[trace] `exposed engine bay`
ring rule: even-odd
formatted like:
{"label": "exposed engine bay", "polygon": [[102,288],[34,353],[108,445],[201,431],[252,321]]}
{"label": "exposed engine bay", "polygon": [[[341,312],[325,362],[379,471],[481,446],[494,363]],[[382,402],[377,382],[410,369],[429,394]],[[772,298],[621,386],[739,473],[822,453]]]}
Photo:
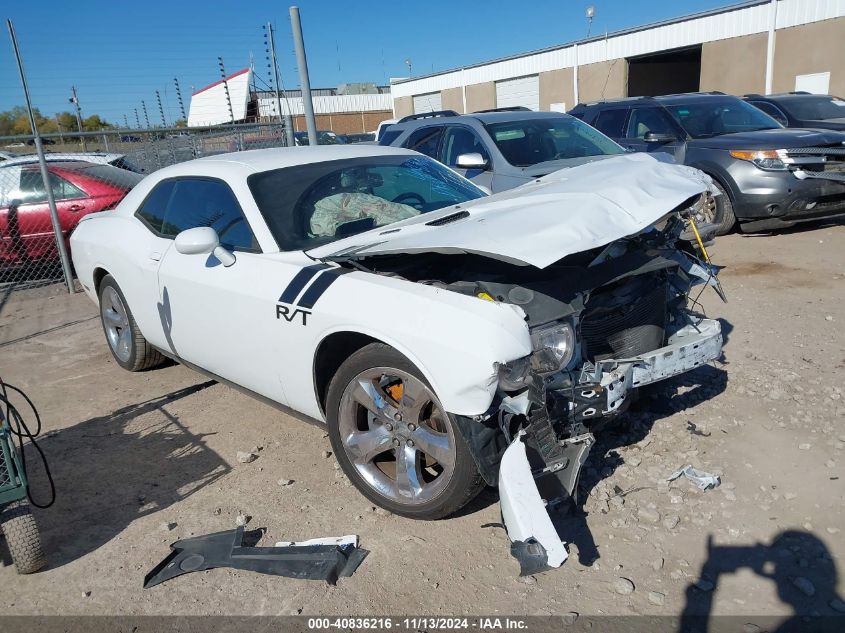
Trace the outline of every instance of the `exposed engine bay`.
{"label": "exposed engine bay", "polygon": [[567,554],[545,511],[557,505],[576,501],[579,474],[598,433],[610,418],[623,412],[634,398],[636,388],[682,373],[721,357],[722,339],[720,324],[701,315],[691,292],[697,286],[711,286],[724,298],[717,279],[718,269],[709,263],[702,241],[688,234],[696,204],[703,204],[703,197],[692,199],[644,231],[601,247],[570,255],[545,268],[522,266],[473,254],[444,254],[432,253],[370,256],[353,263],[371,272],[394,276],[489,301],[513,304],[524,311],[534,353],[498,367],[498,390],[488,413],[470,418],[458,416],[458,424],[487,483],[500,487],[503,517],[523,574],[562,564]]}

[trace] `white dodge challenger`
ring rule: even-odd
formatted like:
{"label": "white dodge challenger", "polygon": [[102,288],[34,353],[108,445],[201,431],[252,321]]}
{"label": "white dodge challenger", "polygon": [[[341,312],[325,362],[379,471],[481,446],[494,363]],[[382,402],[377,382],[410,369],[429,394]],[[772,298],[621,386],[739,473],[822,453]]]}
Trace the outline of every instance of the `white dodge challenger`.
{"label": "white dodge challenger", "polygon": [[624,410],[635,388],[685,372],[721,356],[721,326],[695,312],[688,295],[695,284],[715,284],[715,269],[697,257],[697,246],[686,240],[687,218],[709,204],[710,184],[702,173],[641,154],[622,155],[555,173],[511,191],[491,196],[435,161],[410,150],[372,146],[335,146],[249,151],[194,160],[156,171],[135,187],[115,210],[86,217],[71,236],[73,262],[85,291],[99,305],[105,337],[116,362],[129,371],[151,369],[167,356],[282,408],[327,425],[334,452],[347,476],[368,499],[394,513],[421,519],[441,518],[461,508],[486,484],[499,485],[504,519],[518,558],[556,567],[567,557],[545,509],[574,495],[580,470],[602,420]]}

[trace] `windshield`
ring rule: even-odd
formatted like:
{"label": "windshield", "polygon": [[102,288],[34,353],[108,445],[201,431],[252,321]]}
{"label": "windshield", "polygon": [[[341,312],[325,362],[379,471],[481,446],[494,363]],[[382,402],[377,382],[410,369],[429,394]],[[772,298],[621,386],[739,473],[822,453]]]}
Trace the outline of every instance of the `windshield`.
{"label": "windshield", "polygon": [[254,174],[248,178],[248,184],[260,211],[280,248],[285,251],[310,249],[353,235],[448,206],[483,197],[485,192],[436,161],[420,156],[396,155],[361,157],[295,166]]}
{"label": "windshield", "polygon": [[777,102],[779,106],[786,110],[796,119],[805,120],[824,120],[845,118],[845,100],[830,96],[813,96],[809,96],[785,99]]}
{"label": "windshield", "polygon": [[484,125],[498,148],[509,163],[518,167],[527,167],[550,161],[602,155],[621,154],[625,151],[613,141],[592,127],[573,117],[563,116],[545,119],[530,119]]}
{"label": "windshield", "polygon": [[782,126],[774,119],[757,108],[737,98],[727,98],[723,99],[707,97],[687,104],[674,102],[664,105],[670,113],[692,138],[707,138],[727,134],[781,128]]}

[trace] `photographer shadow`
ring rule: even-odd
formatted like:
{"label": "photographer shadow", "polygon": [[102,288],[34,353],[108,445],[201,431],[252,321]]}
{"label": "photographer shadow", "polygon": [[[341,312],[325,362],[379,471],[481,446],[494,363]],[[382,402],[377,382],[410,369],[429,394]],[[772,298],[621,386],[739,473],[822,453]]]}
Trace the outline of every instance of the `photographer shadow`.
{"label": "photographer shadow", "polygon": [[811,631],[815,633],[838,633],[845,629],[845,618],[830,605],[836,604],[841,607],[844,603],[836,593],[838,574],[831,554],[821,539],[809,532],[801,530],[790,530],[779,533],[770,545],[759,543],[747,546],[713,545],[712,536],[708,538],[708,554],[697,579],[687,587],[685,605],[680,620],[679,633],[704,633],[722,630],[721,624],[732,618],[721,618],[718,622],[712,615],[716,591],[721,577],[746,569],[775,583],[779,599],[793,609],[793,615],[785,618],[766,616],[755,618],[752,624],[769,633],[791,633],[795,631]]}

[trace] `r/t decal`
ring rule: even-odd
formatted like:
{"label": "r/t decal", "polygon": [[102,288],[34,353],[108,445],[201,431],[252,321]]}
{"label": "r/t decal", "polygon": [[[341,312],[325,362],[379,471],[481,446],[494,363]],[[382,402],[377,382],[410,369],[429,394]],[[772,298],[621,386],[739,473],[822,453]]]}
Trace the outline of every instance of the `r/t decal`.
{"label": "r/t decal", "polygon": [[323,263],[319,263],[304,268],[299,271],[283,291],[277,302],[276,311],[276,319],[284,318],[289,323],[299,320],[303,326],[307,325],[307,319],[316,303],[326,291],[339,277],[353,271],[336,267],[331,267]]}
{"label": "r/t decal", "polygon": [[307,324],[307,318],[311,313],[310,311],[280,304],[276,304],[276,318],[279,319],[283,318],[289,323],[294,321],[299,318],[301,321],[301,325],[306,326]]}

